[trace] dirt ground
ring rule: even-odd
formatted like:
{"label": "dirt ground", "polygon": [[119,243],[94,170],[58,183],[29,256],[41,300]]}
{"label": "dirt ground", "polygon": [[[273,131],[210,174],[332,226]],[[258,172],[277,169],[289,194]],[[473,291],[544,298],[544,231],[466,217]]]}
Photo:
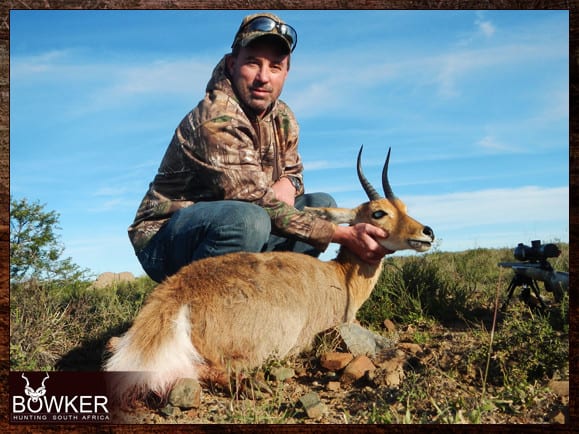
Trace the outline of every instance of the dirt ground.
{"label": "dirt ground", "polygon": [[[193,408],[153,408],[142,405],[130,413],[123,413],[124,423],[153,424],[211,424],[215,423],[335,424],[402,423],[450,423],[521,424],[568,423],[568,376],[534,383],[514,398],[506,398],[505,387],[488,384],[483,391],[481,374],[468,363],[470,354],[480,343],[469,330],[430,326],[427,331],[428,338],[424,343],[407,345],[418,330],[412,327],[400,331],[397,349],[405,354],[401,367],[404,373],[400,384],[394,386],[378,356],[371,359],[377,368],[351,384],[340,381],[341,371],[331,371],[322,367],[319,360],[313,353],[298,357],[285,365],[294,369],[295,375],[283,381],[266,381],[272,393],[260,393],[258,397],[233,396],[228,392],[204,388],[199,403]],[[300,399],[312,391],[319,400],[318,411],[310,415]]]}

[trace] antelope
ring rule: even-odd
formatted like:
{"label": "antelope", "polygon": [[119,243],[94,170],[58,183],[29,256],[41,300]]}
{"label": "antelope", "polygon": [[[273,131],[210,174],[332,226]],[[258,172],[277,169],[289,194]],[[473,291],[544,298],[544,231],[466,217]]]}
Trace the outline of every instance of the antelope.
{"label": "antelope", "polygon": [[[160,397],[166,397],[175,383],[182,378],[192,378],[204,383],[227,384],[231,373],[258,367],[270,358],[282,359],[307,349],[316,335],[341,324],[353,321],[358,310],[370,295],[381,273],[382,263],[369,265],[342,246],[336,258],[330,261],[323,261],[307,255],[290,252],[249,253],[241,252],[203,259],[189,264],[155,288],[129,329],[123,336],[112,338],[109,344],[110,356],[104,365],[104,371],[125,371],[126,375],[114,385],[113,396],[125,403],[142,398],[151,392]],[[429,249],[434,239],[433,230],[408,216],[405,204],[393,194],[388,178],[389,150],[382,172],[382,181],[385,197],[380,196],[363,174],[361,164],[362,146],[357,159],[358,178],[370,200],[353,209],[335,208],[309,208],[305,211],[339,224],[366,222],[385,229],[390,235],[379,242],[386,248],[393,251],[407,249],[423,252]]]}

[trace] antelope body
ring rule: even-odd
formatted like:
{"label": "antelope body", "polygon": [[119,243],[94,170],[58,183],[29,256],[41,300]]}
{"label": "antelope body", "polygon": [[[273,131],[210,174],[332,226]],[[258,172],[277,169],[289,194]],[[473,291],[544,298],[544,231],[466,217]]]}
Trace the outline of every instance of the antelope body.
{"label": "antelope body", "polygon": [[[123,402],[142,397],[150,391],[164,397],[179,378],[193,378],[203,381],[227,382],[228,372],[257,367],[271,357],[282,358],[306,349],[317,334],[345,322],[353,321],[357,311],[369,296],[381,272],[382,263],[371,265],[361,260],[345,248],[341,248],[336,259],[326,262],[306,255],[290,252],[249,253],[244,252],[203,259],[189,264],[155,288],[129,330],[112,345],[110,358],[105,362],[105,371],[130,371],[115,387],[114,394]],[[369,223],[385,229],[390,237],[380,241],[389,250],[412,249],[426,252],[435,238],[432,230],[408,216],[404,204],[392,194],[387,178],[388,155],[383,172],[383,182],[386,198],[381,198],[363,175],[360,162],[362,148],[358,156],[358,174],[363,187],[371,200],[354,209],[324,208],[306,210],[338,223]]]}

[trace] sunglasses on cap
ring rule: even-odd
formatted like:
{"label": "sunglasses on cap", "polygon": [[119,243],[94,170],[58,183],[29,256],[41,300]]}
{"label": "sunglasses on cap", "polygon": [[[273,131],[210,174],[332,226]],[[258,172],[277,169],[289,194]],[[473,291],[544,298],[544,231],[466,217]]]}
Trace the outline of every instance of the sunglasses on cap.
{"label": "sunglasses on cap", "polygon": [[294,28],[289,25],[275,21],[275,20],[266,16],[261,16],[253,19],[246,24],[239,32],[239,34],[255,31],[264,32],[272,32],[275,28],[278,34],[282,36],[288,43],[291,53],[295,49],[297,42],[297,33]]}

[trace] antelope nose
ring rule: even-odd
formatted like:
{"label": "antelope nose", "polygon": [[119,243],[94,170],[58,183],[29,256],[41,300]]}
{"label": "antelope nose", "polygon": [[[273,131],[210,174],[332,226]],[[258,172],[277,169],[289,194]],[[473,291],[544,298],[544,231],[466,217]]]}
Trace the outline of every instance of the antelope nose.
{"label": "antelope nose", "polygon": [[433,231],[431,227],[427,226],[424,226],[423,231],[422,230],[423,234],[424,234],[429,237],[433,240],[435,239],[435,236]]}

